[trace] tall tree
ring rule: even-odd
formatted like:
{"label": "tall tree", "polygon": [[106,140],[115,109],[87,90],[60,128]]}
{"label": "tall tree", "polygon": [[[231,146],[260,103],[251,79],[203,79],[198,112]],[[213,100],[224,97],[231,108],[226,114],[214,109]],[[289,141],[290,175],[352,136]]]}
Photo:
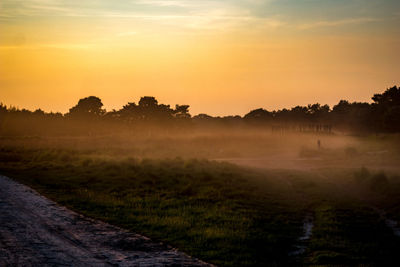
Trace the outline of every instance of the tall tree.
{"label": "tall tree", "polygon": [[175,110],[173,111],[176,118],[189,118],[192,116],[189,113],[189,105],[178,105],[178,103],[175,107]]}
{"label": "tall tree", "polygon": [[78,104],[70,109],[68,114],[67,115],[74,117],[80,117],[84,118],[93,117],[98,117],[104,114],[105,114],[105,110],[103,108],[102,110],[103,104],[100,98],[94,96],[90,96],[79,100]]}
{"label": "tall tree", "polygon": [[396,86],[388,89],[382,94],[376,94],[371,98],[374,102],[373,106],[374,114],[374,120],[380,124],[377,127],[387,131],[395,132],[396,131],[400,131],[400,88]]}

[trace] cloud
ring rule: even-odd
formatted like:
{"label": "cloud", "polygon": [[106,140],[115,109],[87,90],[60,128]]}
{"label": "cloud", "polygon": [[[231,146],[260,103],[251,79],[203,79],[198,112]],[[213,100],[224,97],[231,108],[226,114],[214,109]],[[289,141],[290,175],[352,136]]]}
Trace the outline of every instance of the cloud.
{"label": "cloud", "polygon": [[133,1],[137,4],[155,6],[165,6],[184,7],[188,7],[193,6],[193,2],[189,1],[170,0],[135,0],[137,1]]}
{"label": "cloud", "polygon": [[296,27],[301,30],[306,30],[314,28],[323,27],[331,27],[342,26],[352,24],[361,24],[380,21],[382,20],[378,18],[366,18],[360,17],[362,18],[353,18],[336,20],[324,21],[316,21],[308,23],[306,23],[300,24]]}
{"label": "cloud", "polygon": [[[113,20],[113,22],[128,21],[132,24],[140,24],[144,31],[156,24],[161,27],[172,26],[177,29],[214,30],[234,30],[247,28],[251,31],[255,29],[276,29],[284,27],[297,30],[306,30],[316,28],[340,27],[353,24],[369,23],[384,20],[390,20],[390,16],[382,17],[382,10],[374,15],[374,9],[369,6],[382,6],[379,1],[384,0],[364,0],[369,3],[367,13],[362,14],[346,11],[346,7],[352,11],[357,7],[361,11],[363,1],[357,0],[328,0],[322,1],[310,0],[193,0],[78,0],[3,0],[0,3],[0,23],[12,23],[16,21],[22,21],[27,18],[46,18],[54,21],[64,19],[68,20],[72,17],[81,17],[90,21]],[[112,34],[117,35],[130,30],[119,29]],[[393,6],[392,14],[399,14],[397,6]],[[332,12],[326,11],[333,8]]]}

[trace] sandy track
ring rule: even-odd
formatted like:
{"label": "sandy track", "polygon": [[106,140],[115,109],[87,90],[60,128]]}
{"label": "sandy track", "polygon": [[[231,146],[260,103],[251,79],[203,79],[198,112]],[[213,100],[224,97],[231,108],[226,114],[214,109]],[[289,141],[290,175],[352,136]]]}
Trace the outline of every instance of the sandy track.
{"label": "sandy track", "polygon": [[0,266],[142,266],[211,266],[205,263],[190,257],[181,252],[161,244],[153,242],[145,237],[102,222],[90,219],[69,210],[40,195],[35,191],[4,176],[0,176]]}

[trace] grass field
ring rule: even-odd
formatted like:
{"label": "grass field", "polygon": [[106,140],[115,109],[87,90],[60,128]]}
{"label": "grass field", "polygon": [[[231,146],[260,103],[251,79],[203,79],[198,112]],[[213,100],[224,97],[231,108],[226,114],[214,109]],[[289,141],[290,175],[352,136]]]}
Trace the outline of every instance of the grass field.
{"label": "grass field", "polygon": [[[204,159],[204,152],[194,153],[197,159],[188,156],[191,149],[209,144],[212,148],[207,152],[209,158],[213,158],[235,148],[232,140],[225,140],[225,148],[216,148],[212,144],[221,142],[205,138],[197,146],[185,140],[186,146],[175,148],[185,157],[164,157],[171,143],[155,143],[147,154],[153,154],[151,159],[120,148],[123,153],[111,145],[89,148],[56,145],[54,140],[38,140],[34,146],[25,140],[3,140],[0,150],[0,173],[6,175],[31,186],[50,198],[83,214],[109,222],[167,243],[205,261],[221,266],[276,266],[299,265],[327,265],[331,264],[377,266],[399,263],[398,255],[400,240],[386,224],[381,211],[394,220],[399,220],[400,188],[400,179],[395,170],[382,172],[354,166],[365,160],[369,163],[375,156],[367,153],[371,148],[359,147],[353,142],[351,150],[347,142],[341,147],[317,151],[297,145],[299,158],[318,157],[322,159],[312,168],[285,169],[281,168],[255,169],[223,162]],[[311,216],[313,223],[312,234],[309,239],[301,241],[305,246],[304,253],[292,255],[303,233],[303,222],[306,216]],[[251,151],[252,142],[247,150],[242,150],[247,157]],[[346,165],[341,162],[353,158],[353,164]],[[265,153],[266,149],[258,149],[256,153]],[[278,145],[270,145],[274,151]],[[239,144],[244,147],[245,141]]]}

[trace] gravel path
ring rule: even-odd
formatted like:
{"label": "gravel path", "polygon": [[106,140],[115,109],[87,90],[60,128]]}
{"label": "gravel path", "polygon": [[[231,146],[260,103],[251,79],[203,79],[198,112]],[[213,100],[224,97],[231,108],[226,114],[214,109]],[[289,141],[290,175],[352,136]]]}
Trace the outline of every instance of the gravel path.
{"label": "gravel path", "polygon": [[54,202],[40,195],[35,191],[4,176],[0,176],[0,266],[131,266],[211,266],[174,249],[158,243],[153,242],[148,238],[99,221],[93,220],[85,217],[58,205]]}

